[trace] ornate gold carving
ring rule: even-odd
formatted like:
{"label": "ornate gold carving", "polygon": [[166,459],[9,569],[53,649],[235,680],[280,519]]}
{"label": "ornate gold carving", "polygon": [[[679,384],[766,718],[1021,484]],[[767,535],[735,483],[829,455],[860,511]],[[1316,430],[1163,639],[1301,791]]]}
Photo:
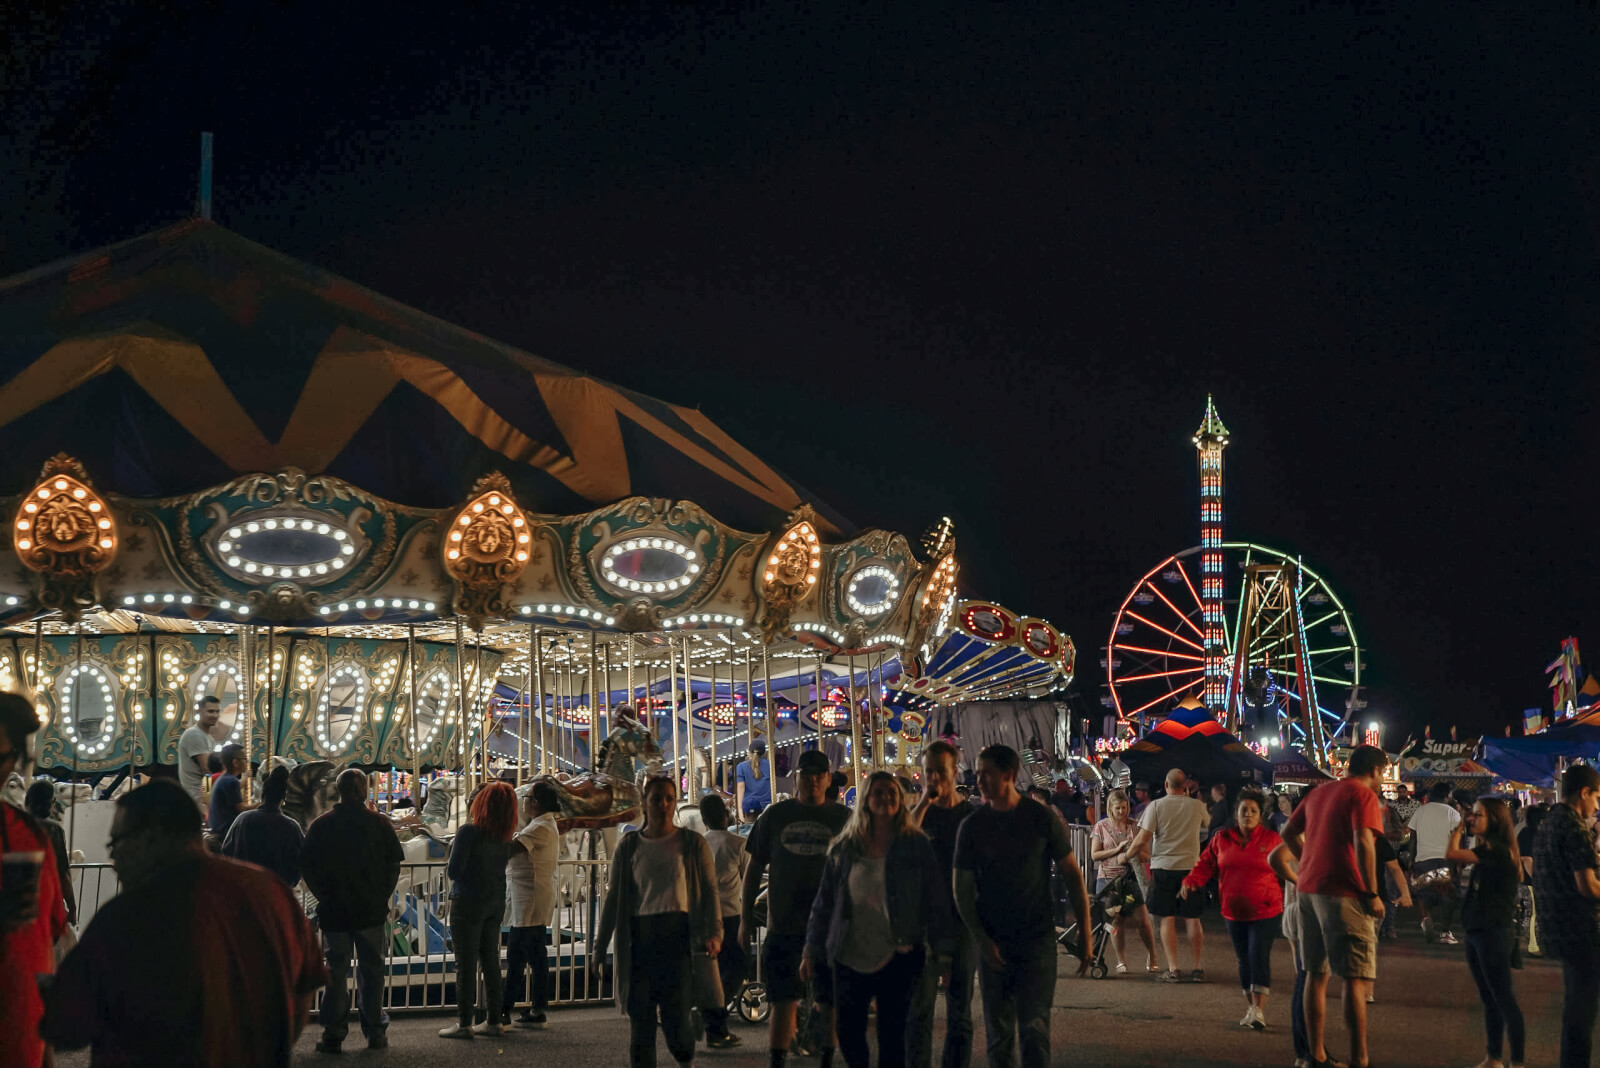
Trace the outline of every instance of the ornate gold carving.
{"label": "ornate gold carving", "polygon": [[473,488],[473,498],[452,518],[447,535],[441,540],[443,566],[456,584],[454,610],[468,618],[473,629],[479,629],[486,617],[503,615],[506,610],[506,586],[518,577],[529,561],[531,537],[529,520],[513,497],[507,477],[495,471],[479,479]]}
{"label": "ornate gold carving", "polygon": [[816,529],[816,517],[810,505],[803,505],[789,516],[786,528],[767,553],[761,589],[765,605],[759,624],[765,640],[769,643],[788,627],[792,611],[817,583],[821,565],[821,541]]}
{"label": "ornate gold carving", "polygon": [[15,515],[13,545],[22,564],[37,575],[37,595],[41,606],[58,610],[69,623],[99,602],[98,574],[114,560],[118,546],[116,525],[104,500],[95,492],[82,465],[65,454],[59,454],[45,463],[39,484],[22,500]]}

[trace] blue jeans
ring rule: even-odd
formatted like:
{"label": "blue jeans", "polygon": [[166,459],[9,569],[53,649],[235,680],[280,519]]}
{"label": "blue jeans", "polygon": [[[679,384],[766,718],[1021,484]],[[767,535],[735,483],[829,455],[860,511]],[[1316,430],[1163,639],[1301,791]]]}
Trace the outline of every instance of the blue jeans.
{"label": "blue jeans", "polygon": [[991,968],[979,957],[979,981],[986,1032],[988,1063],[997,1068],[1009,1068],[1014,1062],[1014,1054],[1020,1038],[1022,1068],[1048,1068],[1050,1060],[1050,1017],[1057,977],[1056,945],[1053,938],[1044,935],[1033,942],[999,946],[1006,965],[1001,971]]}
{"label": "blue jeans", "polygon": [[536,1015],[544,1012],[548,998],[548,927],[543,925],[524,927],[512,926],[509,931],[507,969],[501,1002],[502,1015],[509,1016],[523,992],[524,978],[531,967],[531,980],[526,983],[529,1012]]}
{"label": "blue jeans", "polygon": [[841,963],[834,963],[838,1048],[848,1068],[870,1068],[871,1060],[867,1035],[869,1006],[876,1002],[879,1068],[906,1068],[905,1045],[909,1004],[920,983],[920,976],[926,970],[924,949],[919,947],[907,953],[896,952],[887,964],[874,973],[860,973]]}
{"label": "blue jeans", "polygon": [[[974,943],[969,933],[963,929],[958,931],[955,948],[950,961],[950,972],[945,993],[946,1031],[940,1068],[969,1068],[973,1042],[973,1030],[971,1009],[976,961]],[[912,1001],[907,1019],[906,1059],[911,1068],[931,1068],[934,1013],[937,997],[939,963],[930,957],[928,966],[924,968]]]}
{"label": "blue jeans", "polygon": [[1281,916],[1251,921],[1226,920],[1226,925],[1233,942],[1238,962],[1240,986],[1247,993],[1269,993],[1271,984],[1270,960],[1273,942],[1281,926]]}
{"label": "blue jeans", "polygon": [[387,950],[384,925],[379,925],[352,932],[323,931],[325,961],[329,976],[319,1012],[325,1043],[334,1044],[341,1043],[348,1033],[349,996],[348,982],[352,956],[356,958],[356,999],[362,1031],[369,1041],[385,1032],[390,1018],[382,1006]]}

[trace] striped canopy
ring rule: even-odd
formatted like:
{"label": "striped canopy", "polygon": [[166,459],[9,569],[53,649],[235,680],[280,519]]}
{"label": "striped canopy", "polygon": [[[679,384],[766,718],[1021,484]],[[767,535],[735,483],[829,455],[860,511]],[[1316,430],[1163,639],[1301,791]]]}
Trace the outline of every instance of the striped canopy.
{"label": "striped canopy", "polygon": [[752,531],[772,529],[801,502],[813,503],[826,525],[845,531],[849,525],[694,409],[635,393],[449,324],[201,220],[188,221],[0,282],[0,486],[17,493],[35,481],[44,460],[63,451],[82,461],[99,488],[136,498],[175,496],[226,482],[238,475],[291,468],[337,476],[380,498],[433,509],[457,502],[480,474],[502,470],[525,505],[552,514],[581,512],[633,495],[692,500],[725,523]]}

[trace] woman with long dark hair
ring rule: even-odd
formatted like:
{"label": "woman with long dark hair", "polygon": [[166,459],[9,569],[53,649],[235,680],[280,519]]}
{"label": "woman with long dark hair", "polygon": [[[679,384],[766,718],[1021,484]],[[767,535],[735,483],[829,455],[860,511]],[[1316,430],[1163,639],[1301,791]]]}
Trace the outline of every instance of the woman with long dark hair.
{"label": "woman with long dark hair", "polygon": [[838,1045],[848,1068],[868,1068],[870,1057],[866,1031],[869,1005],[876,999],[879,1068],[901,1068],[905,1063],[906,1022],[911,999],[920,979],[930,942],[937,953],[948,954],[953,947],[953,918],[941,885],[940,868],[929,839],[911,822],[901,787],[893,774],[882,770],[867,777],[864,792],[841,833],[832,841],[812,909],[799,973],[807,981],[820,966],[833,968]]}
{"label": "woman with long dark hair", "polygon": [[471,1040],[475,1034],[472,1024],[477,1002],[477,975],[481,964],[489,1015],[475,1031],[496,1036],[503,1032],[500,1011],[503,984],[500,969],[500,930],[505,908],[507,862],[510,856],[519,807],[513,787],[503,782],[491,782],[476,792],[469,806],[469,822],[460,826],[452,842],[446,873],[452,878],[450,928],[455,957],[458,1025],[440,1030],[440,1037]]}
{"label": "woman with long dark hair", "polygon": [[631,1019],[630,1060],[631,1068],[655,1068],[657,1012],[670,1052],[681,1065],[693,1063],[696,1038],[691,1025],[691,954],[705,953],[714,960],[721,950],[722,929],[717,882],[711,850],[702,835],[674,823],[679,788],[670,777],[652,776],[643,787],[644,827],[622,837],[612,861],[609,882],[595,945],[597,956],[590,969],[598,971],[600,956],[615,935],[613,984],[617,1003]]}
{"label": "woman with long dark hair", "polygon": [[1507,804],[1498,798],[1483,798],[1474,803],[1466,819],[1466,830],[1475,838],[1473,849],[1461,848],[1462,826],[1453,829],[1445,859],[1454,862],[1474,865],[1460,915],[1466,934],[1466,959],[1484,1007],[1487,1042],[1486,1057],[1477,1068],[1502,1068],[1505,1042],[1509,1038],[1511,1068],[1521,1068],[1524,1062],[1525,1030],[1524,1019],[1512,988],[1511,965],[1517,894],[1522,865]]}
{"label": "woman with long dark hair", "polygon": [[1270,963],[1272,944],[1280,928],[1283,903],[1281,887],[1268,859],[1283,839],[1262,822],[1264,799],[1262,793],[1248,788],[1237,796],[1234,825],[1213,833],[1193,870],[1183,879],[1180,898],[1201,891],[1214,873],[1218,878],[1221,910],[1236,951],[1240,983],[1248,1008],[1239,1025],[1261,1031],[1266,1029],[1264,1010],[1271,983]]}

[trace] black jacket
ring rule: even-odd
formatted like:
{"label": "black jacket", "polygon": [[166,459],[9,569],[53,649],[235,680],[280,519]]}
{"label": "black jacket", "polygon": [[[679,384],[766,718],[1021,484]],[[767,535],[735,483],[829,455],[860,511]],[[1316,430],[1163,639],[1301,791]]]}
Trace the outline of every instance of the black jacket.
{"label": "black jacket", "polygon": [[352,932],[380,925],[387,920],[404,853],[389,819],[366,808],[363,803],[340,801],[334,808],[311,823],[300,856],[303,879],[318,900],[317,915],[319,925],[324,931]]}

